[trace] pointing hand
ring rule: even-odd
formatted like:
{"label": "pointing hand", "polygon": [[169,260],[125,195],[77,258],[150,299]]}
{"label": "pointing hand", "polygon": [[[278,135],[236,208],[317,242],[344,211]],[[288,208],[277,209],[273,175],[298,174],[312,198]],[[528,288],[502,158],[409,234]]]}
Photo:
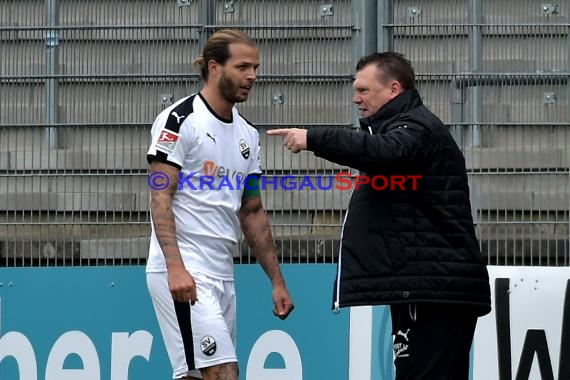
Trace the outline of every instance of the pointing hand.
{"label": "pointing hand", "polygon": [[268,130],[267,134],[271,136],[280,136],[284,137],[284,144],[291,152],[296,153],[307,149],[307,130],[303,129],[295,128],[288,129],[280,129]]}

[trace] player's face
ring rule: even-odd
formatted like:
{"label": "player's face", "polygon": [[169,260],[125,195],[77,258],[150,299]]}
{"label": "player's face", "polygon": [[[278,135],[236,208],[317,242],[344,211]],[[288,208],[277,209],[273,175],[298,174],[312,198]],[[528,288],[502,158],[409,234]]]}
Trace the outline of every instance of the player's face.
{"label": "player's face", "polygon": [[229,45],[230,57],[222,68],[221,75],[219,81],[219,90],[223,97],[230,103],[237,103],[246,101],[256,79],[256,72],[259,65],[259,53],[257,48],[245,44],[239,43]]}
{"label": "player's face", "polygon": [[383,74],[374,63],[366,66],[356,73],[354,83],[353,81],[354,94],[353,101],[357,106],[363,117],[370,117],[376,113],[386,104],[398,95],[402,91],[399,82],[392,80],[385,80]]}

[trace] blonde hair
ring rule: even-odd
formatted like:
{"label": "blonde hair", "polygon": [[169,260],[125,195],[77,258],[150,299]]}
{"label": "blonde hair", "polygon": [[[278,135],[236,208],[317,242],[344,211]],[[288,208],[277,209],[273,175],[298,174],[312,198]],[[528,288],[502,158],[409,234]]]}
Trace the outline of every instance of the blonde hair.
{"label": "blonde hair", "polygon": [[207,82],[209,72],[208,69],[208,61],[213,60],[223,65],[230,57],[229,45],[233,43],[242,43],[256,48],[256,44],[250,36],[239,30],[233,29],[223,29],[213,34],[206,43],[201,55],[193,62],[200,67],[201,77]]}

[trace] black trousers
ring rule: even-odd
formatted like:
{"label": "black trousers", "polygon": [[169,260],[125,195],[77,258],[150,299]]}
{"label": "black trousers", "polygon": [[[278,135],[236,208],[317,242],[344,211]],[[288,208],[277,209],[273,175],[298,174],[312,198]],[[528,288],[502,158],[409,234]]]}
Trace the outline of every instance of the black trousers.
{"label": "black trousers", "polygon": [[394,349],[396,373],[396,380],[469,380],[469,355],[473,340],[477,318],[476,314],[468,308],[460,305],[430,304],[400,304],[391,306],[392,332],[394,336]]}

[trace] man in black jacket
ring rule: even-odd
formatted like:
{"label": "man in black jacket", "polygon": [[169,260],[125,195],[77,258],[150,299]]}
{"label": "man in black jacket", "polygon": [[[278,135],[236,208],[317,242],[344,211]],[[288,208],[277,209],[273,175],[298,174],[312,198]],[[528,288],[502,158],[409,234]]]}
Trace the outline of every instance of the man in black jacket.
{"label": "man in black jacket", "polygon": [[394,350],[397,380],[438,379],[467,380],[469,375],[469,354],[478,317],[490,312],[490,290],[488,272],[476,237],[469,198],[469,190],[464,157],[443,122],[425,107],[415,86],[415,78],[411,63],[402,55],[391,51],[363,57],[356,66],[353,101],[361,111],[360,132],[337,128],[285,129],[267,131],[269,135],[284,136],[284,145],[293,152],[309,150],[317,156],[361,171],[361,176],[351,198],[343,227],[334,296],[333,308],[363,305],[390,305],[394,339]]}

